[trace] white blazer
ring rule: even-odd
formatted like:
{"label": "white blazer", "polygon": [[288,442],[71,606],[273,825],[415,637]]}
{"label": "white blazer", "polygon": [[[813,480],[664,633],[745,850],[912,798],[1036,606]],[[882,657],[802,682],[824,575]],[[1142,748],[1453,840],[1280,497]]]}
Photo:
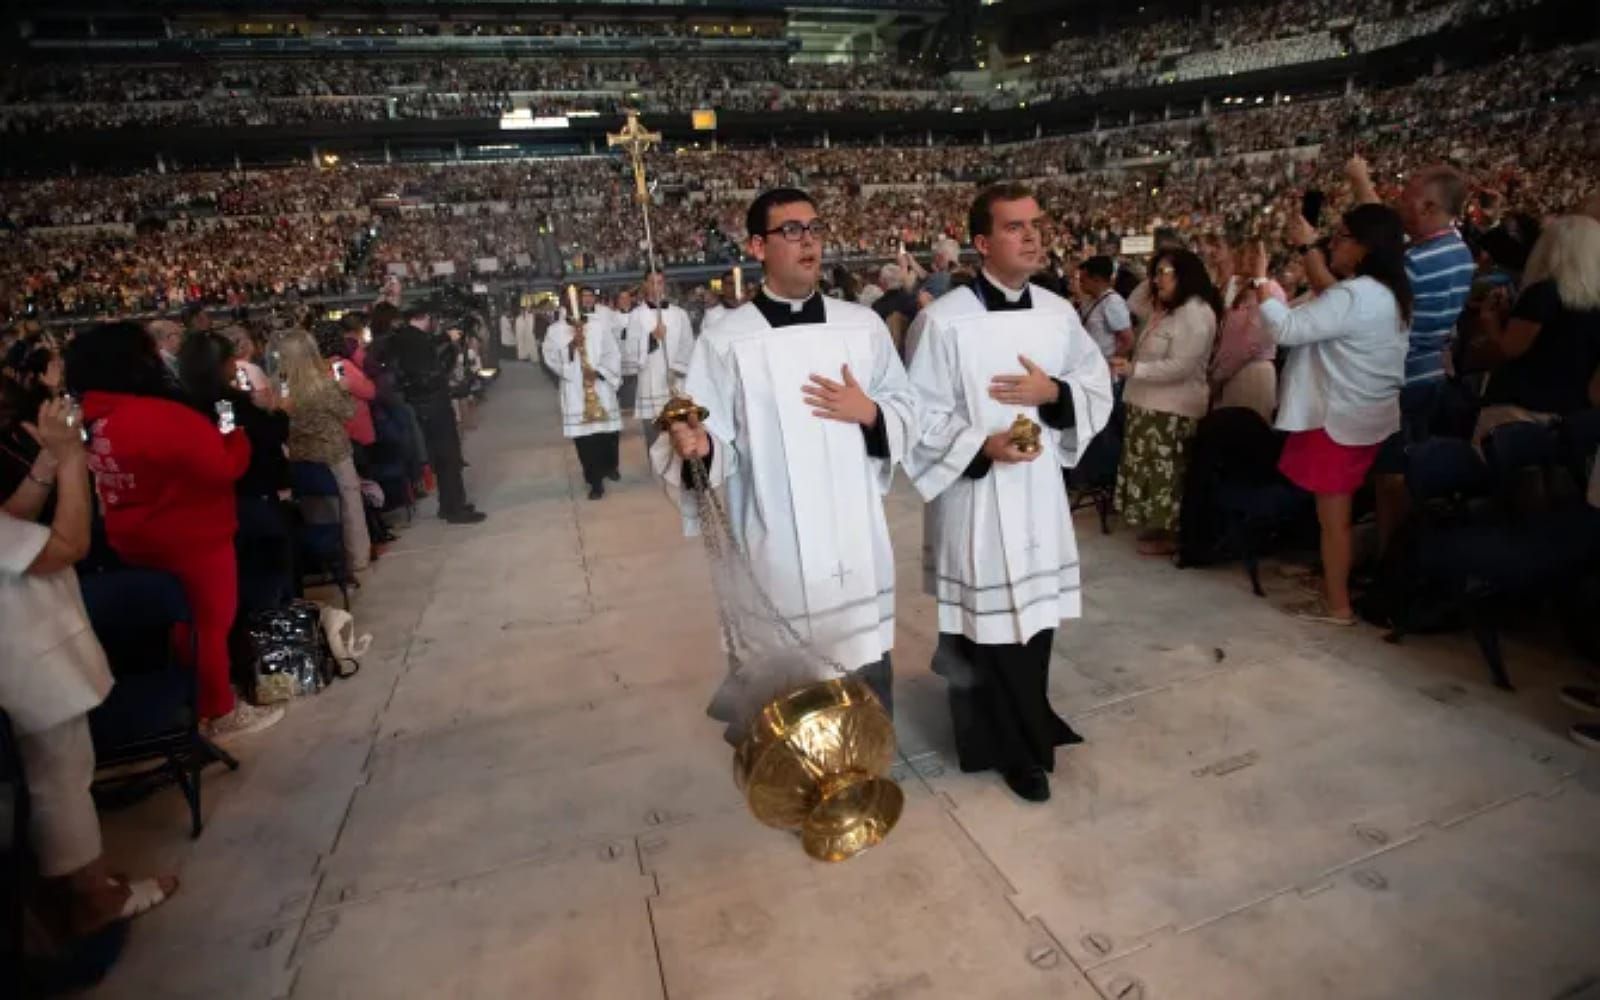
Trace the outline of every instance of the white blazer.
{"label": "white blazer", "polygon": [[51,528],[0,513],[0,636],[0,703],[20,733],[38,733],[85,713],[103,701],[113,684],[103,649],[91,629],[75,572],[70,568],[46,575],[29,575],[26,570],[51,539]]}

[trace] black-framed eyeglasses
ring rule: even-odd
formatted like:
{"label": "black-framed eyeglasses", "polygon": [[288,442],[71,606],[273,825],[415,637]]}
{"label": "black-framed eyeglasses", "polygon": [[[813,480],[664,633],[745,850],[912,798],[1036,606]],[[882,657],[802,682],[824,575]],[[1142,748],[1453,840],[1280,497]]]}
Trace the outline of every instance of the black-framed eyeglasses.
{"label": "black-framed eyeglasses", "polygon": [[787,242],[800,243],[808,234],[820,242],[825,238],[829,231],[829,224],[824,220],[818,218],[812,220],[809,224],[791,220],[759,234],[764,237],[769,237],[780,234]]}

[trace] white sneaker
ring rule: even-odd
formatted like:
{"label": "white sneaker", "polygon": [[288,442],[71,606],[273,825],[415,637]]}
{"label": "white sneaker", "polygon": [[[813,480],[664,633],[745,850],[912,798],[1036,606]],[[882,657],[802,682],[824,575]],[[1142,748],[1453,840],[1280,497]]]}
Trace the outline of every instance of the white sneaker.
{"label": "white sneaker", "polygon": [[286,707],[282,705],[258,707],[239,699],[234,710],[227,715],[210,721],[205,728],[205,735],[215,743],[226,744],[235,739],[266,730],[281,721],[286,714]]}

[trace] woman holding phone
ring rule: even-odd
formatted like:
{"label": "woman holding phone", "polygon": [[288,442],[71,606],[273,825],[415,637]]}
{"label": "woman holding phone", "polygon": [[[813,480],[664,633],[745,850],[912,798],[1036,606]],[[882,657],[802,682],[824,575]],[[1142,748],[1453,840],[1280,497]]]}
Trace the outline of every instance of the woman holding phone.
{"label": "woman holding phone", "polygon": [[[1279,461],[1280,472],[1316,497],[1325,590],[1321,600],[1298,611],[1303,620],[1342,626],[1356,624],[1348,583],[1352,557],[1351,529],[1352,497],[1367,476],[1382,443],[1400,427],[1400,392],[1403,381],[1413,297],[1405,266],[1405,236],[1399,214],[1380,204],[1363,204],[1344,214],[1328,243],[1326,266],[1339,281],[1307,302],[1292,309],[1272,296],[1264,262],[1256,261],[1250,284],[1259,302],[1262,320],[1279,345],[1293,348],[1284,369],[1277,427],[1290,433]],[[1308,220],[1291,219],[1287,240],[1308,255],[1322,255]]]}
{"label": "woman holding phone", "polygon": [[203,413],[215,414],[220,430],[226,414],[250,442],[250,460],[245,472],[235,483],[239,527],[235,539],[241,613],[279,606],[296,595],[290,520],[283,506],[289,494],[289,475],[285,450],[290,424],[284,411],[258,407],[237,363],[232,342],[224,335],[209,331],[193,331],[186,336],[178,353],[178,376],[190,398]]}
{"label": "woman holding phone", "polygon": [[[345,425],[357,414],[357,400],[334,376],[333,364],[324,359],[311,335],[303,330],[291,330],[279,341],[280,374],[289,390],[283,403],[290,419],[288,448],[290,460],[319,463],[329,467],[338,483],[341,499],[341,520],[347,564],[350,573],[361,572],[369,566],[371,549],[358,474],[354,464],[351,440]],[[341,362],[346,378],[354,373],[354,364]]]}
{"label": "woman holding phone", "polygon": [[236,430],[222,434],[212,414],[203,415],[185,395],[145,329],[133,322],[99,324],[77,336],[66,350],[67,390],[82,399],[83,422],[91,436],[89,467],[93,471],[110,546],[130,565],[166,571],[179,579],[190,606],[195,645],[200,714],[213,738],[222,740],[267,728],[282,717],[282,708],[258,709],[236,699],[230,682],[229,632],[236,616],[238,600],[234,538],[237,526],[235,484],[250,466],[251,448],[247,436]]}

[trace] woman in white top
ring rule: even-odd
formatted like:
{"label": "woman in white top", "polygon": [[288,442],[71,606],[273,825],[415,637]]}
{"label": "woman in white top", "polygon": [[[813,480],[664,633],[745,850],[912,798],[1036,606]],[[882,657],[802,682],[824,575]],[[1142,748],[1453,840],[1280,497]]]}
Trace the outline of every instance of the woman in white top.
{"label": "woman in white top", "polygon": [[[103,700],[113,684],[104,653],[90,627],[73,566],[89,549],[91,496],[86,455],[73,411],[64,399],[44,402],[35,423],[22,425],[42,448],[23,481],[0,505],[0,657],[0,702],[16,735],[21,768],[29,792],[31,839],[47,897],[39,912],[57,915],[52,931],[62,939],[84,935],[147,911],[177,890],[173,877],[131,881],[112,874],[102,852],[99,822],[90,790],[96,760],[86,714]],[[51,524],[35,521],[53,493],[56,503]]]}
{"label": "woman in white top", "polygon": [[[1328,243],[1328,267],[1340,281],[1293,310],[1272,297],[1261,262],[1251,282],[1261,303],[1261,318],[1280,346],[1292,347],[1282,377],[1277,428],[1291,432],[1278,466],[1287,478],[1316,495],[1324,579],[1324,599],[1299,613],[1308,620],[1341,625],[1356,623],[1347,587],[1351,560],[1351,497],[1365,479],[1383,441],[1400,427],[1399,393],[1403,383],[1412,301],[1404,260],[1404,231],[1399,215],[1385,206],[1366,203],[1346,213]],[[1296,214],[1289,224],[1290,245],[1309,246],[1316,238],[1310,224]]]}
{"label": "woman in white top", "polygon": [[1125,522],[1139,530],[1139,552],[1148,555],[1170,555],[1176,548],[1174,539],[1189,444],[1210,403],[1207,369],[1222,307],[1220,298],[1199,257],[1186,250],[1166,250],[1154,260],[1150,282],[1151,318],[1136,338],[1131,358],[1112,358],[1112,374],[1126,378],[1123,399],[1126,410],[1124,445],[1117,481],[1117,508]]}

